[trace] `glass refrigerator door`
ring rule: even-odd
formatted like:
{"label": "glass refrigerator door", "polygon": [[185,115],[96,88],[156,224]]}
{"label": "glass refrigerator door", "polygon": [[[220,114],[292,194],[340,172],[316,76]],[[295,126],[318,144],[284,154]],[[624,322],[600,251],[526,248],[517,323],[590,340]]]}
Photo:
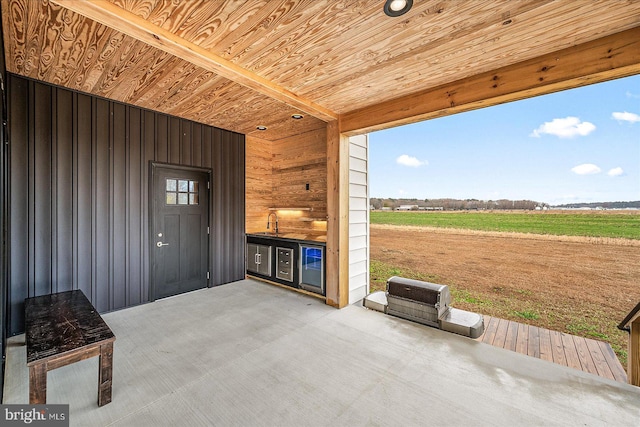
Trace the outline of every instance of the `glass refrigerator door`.
{"label": "glass refrigerator door", "polygon": [[319,247],[301,246],[301,285],[311,286],[322,290],[323,276],[323,248]]}

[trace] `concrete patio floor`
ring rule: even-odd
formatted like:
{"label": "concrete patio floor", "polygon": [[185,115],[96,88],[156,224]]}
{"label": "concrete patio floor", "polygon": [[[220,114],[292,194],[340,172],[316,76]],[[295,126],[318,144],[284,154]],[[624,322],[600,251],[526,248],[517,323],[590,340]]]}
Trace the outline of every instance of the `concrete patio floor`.
{"label": "concrete patio floor", "polygon": [[[115,342],[112,404],[97,407],[97,357],[48,372],[48,403],[70,403],[70,425],[163,426],[233,425],[257,426],[340,425],[506,425],[639,425],[640,415],[640,389],[396,318],[355,306],[336,311],[318,299],[251,280],[198,291],[103,315],[117,337]],[[24,336],[14,337],[8,343],[4,403],[28,403],[28,384]]]}

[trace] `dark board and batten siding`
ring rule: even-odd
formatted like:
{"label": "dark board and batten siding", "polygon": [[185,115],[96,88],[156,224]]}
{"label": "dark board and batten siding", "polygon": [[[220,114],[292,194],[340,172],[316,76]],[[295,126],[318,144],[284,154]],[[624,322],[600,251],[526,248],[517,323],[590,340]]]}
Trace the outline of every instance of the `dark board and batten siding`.
{"label": "dark board and batten siding", "polygon": [[8,309],[7,299],[8,291],[8,242],[7,237],[8,215],[8,168],[9,164],[6,125],[7,116],[6,101],[6,73],[4,53],[4,43],[2,31],[2,24],[0,21],[0,232],[1,236],[0,243],[0,362],[0,402],[2,402],[5,365],[6,335],[7,330],[6,325]]}
{"label": "dark board and batten siding", "polygon": [[149,162],[159,162],[212,169],[210,261],[211,275],[210,285],[219,285],[244,278],[244,136],[216,128],[10,75],[9,80],[9,120],[11,163],[11,196],[10,331],[15,334],[23,330],[23,298],[81,288],[100,313],[144,303],[149,300],[148,198]]}

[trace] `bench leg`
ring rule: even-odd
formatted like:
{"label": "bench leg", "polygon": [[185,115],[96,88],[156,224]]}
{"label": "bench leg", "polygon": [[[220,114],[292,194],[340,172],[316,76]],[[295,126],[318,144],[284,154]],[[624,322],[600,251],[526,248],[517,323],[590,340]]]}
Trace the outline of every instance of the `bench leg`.
{"label": "bench leg", "polygon": [[40,363],[29,367],[29,404],[46,404],[47,380],[47,368],[46,363]]}
{"label": "bench leg", "polygon": [[99,364],[99,373],[98,406],[102,406],[111,402],[112,398],[112,374],[113,352],[113,342],[109,342],[109,343],[101,345],[100,349]]}

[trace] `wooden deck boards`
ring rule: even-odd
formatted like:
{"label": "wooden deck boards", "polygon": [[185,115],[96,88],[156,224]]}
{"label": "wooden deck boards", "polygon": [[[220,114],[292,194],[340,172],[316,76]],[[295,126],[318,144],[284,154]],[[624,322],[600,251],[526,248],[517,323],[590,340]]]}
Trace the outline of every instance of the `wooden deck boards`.
{"label": "wooden deck boards", "polygon": [[586,338],[497,318],[484,315],[485,329],[484,334],[475,340],[523,354],[580,370],[606,378],[627,383],[626,371],[620,363],[610,345],[607,343]]}

